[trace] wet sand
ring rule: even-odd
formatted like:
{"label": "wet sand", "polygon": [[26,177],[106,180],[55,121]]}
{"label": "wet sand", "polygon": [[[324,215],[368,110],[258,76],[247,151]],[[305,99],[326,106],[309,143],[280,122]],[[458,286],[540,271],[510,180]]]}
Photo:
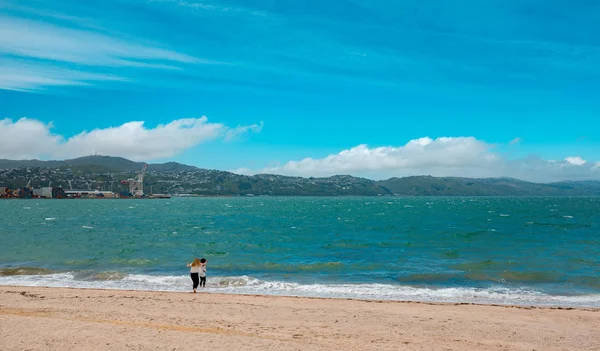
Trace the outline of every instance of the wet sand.
{"label": "wet sand", "polygon": [[0,350],[290,350],[510,350],[545,351],[562,350],[600,350],[600,309],[569,309],[459,304],[437,304],[405,302],[361,301],[357,300],[160,292],[0,286]]}

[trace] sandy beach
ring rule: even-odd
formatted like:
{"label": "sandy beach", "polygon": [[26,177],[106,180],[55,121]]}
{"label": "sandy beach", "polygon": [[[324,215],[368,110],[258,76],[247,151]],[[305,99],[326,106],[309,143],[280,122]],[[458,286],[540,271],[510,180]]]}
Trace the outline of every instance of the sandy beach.
{"label": "sandy beach", "polygon": [[600,309],[570,309],[401,302],[375,302],[354,300],[159,292],[1,286],[0,291],[0,350],[313,350],[540,350],[598,350],[600,343]]}

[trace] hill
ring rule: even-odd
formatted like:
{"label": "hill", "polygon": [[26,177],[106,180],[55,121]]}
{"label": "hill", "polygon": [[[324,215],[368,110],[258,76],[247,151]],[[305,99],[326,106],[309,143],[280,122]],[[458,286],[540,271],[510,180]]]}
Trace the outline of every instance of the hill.
{"label": "hill", "polygon": [[[71,166],[97,166],[118,171],[137,171],[141,170],[144,164],[143,162],[136,162],[120,157],[94,155],[60,161],[53,160],[49,161],[31,160],[12,160],[0,159],[0,169],[8,169],[32,167],[47,168],[55,168]],[[148,164],[148,170],[165,171],[173,171],[194,170],[198,168],[174,162],[160,164]]]}
{"label": "hill", "polygon": [[481,179],[448,177],[414,176],[402,178],[393,178],[383,181],[376,182],[376,184],[383,188],[388,192],[394,194],[413,196],[600,196],[600,181],[578,181],[551,183],[546,184],[529,182],[508,178],[487,178]]}
{"label": "hill", "polygon": [[[600,181],[569,181],[545,184],[528,182],[509,178],[488,178],[482,179],[451,177],[415,176],[377,181],[346,175],[318,178],[291,177],[271,174],[262,174],[251,176],[241,175],[224,171],[203,169],[174,162],[159,164],[149,164],[144,184],[147,190],[152,189],[154,193],[217,195],[242,195],[305,196],[506,196],[600,196]],[[0,160],[0,185],[15,188],[24,187],[30,180],[33,187],[46,186],[50,184],[77,189],[98,189],[118,191],[126,190],[126,185],[121,181],[134,177],[144,164],[119,157],[99,156],[89,156],[70,160],[56,161],[25,160],[21,161]]]}

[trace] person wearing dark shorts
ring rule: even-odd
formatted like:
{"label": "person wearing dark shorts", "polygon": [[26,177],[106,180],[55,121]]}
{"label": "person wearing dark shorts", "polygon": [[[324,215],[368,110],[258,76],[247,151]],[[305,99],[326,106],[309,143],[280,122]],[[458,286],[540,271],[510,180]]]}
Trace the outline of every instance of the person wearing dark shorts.
{"label": "person wearing dark shorts", "polygon": [[[192,263],[188,263],[186,267],[190,267],[190,274],[193,284],[193,293],[196,293],[196,290],[200,283],[199,273],[201,269],[201,263],[200,259],[196,258],[195,259]],[[204,271],[205,273],[205,268]]]}
{"label": "person wearing dark shorts", "polygon": [[205,287],[206,283],[206,265],[208,261],[204,258],[203,257],[200,261],[199,276],[200,281],[199,284],[201,287]]}

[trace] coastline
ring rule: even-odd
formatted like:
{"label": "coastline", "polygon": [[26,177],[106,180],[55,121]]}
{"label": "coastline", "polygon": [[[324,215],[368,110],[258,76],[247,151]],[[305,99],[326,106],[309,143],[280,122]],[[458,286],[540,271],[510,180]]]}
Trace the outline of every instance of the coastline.
{"label": "coastline", "polygon": [[600,341],[600,308],[551,307],[375,300],[210,293],[159,292],[155,291],[33,287],[27,286],[0,286],[0,324],[3,330],[1,343],[10,350],[77,350],[162,349],[191,350],[203,345],[213,350],[228,350],[241,347],[245,350],[528,350],[593,350]]}
{"label": "coastline", "polygon": [[[533,307],[578,308],[600,309],[600,294],[594,291],[569,295],[562,294],[554,295],[533,289],[499,287],[461,287],[451,286],[438,288],[397,284],[386,284],[366,282],[343,283],[311,282],[294,282],[287,280],[264,280],[257,277],[243,275],[233,276],[216,276],[212,275],[204,292],[208,294],[230,294],[246,296],[279,296],[333,299],[347,299],[359,301],[395,301],[450,304],[462,304]],[[54,271],[32,267],[20,267],[13,271],[4,272],[0,268],[0,286],[42,287],[121,290],[126,291],[186,292],[191,290],[189,275],[154,275],[130,273],[115,271],[98,272],[92,271]]]}

